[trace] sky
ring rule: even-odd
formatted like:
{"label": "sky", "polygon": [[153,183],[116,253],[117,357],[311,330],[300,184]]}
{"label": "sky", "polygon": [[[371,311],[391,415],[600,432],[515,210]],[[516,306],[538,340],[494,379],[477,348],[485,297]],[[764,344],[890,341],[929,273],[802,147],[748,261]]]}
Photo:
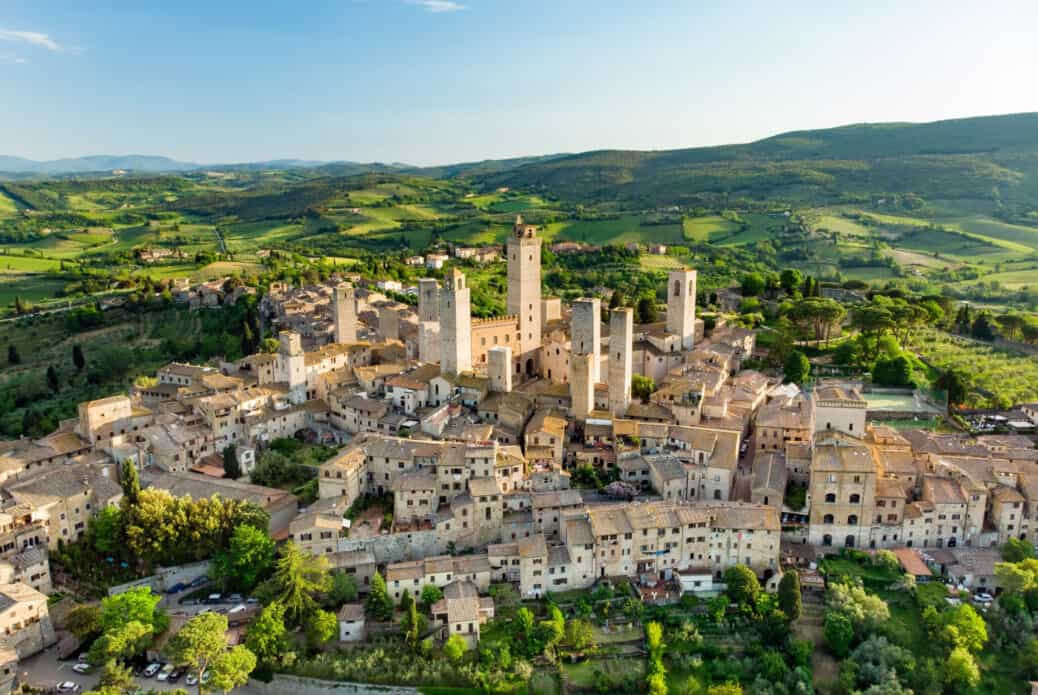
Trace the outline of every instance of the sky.
{"label": "sky", "polygon": [[607,148],[664,149],[749,141],[786,131],[877,121],[925,121],[986,114],[1038,111],[1037,3],[1033,0],[816,2],[709,2],[644,0],[178,0],[5,0],[0,3],[0,154],[41,160],[97,154],[155,154],[198,163],[259,161],[279,158],[397,162],[422,165]]}

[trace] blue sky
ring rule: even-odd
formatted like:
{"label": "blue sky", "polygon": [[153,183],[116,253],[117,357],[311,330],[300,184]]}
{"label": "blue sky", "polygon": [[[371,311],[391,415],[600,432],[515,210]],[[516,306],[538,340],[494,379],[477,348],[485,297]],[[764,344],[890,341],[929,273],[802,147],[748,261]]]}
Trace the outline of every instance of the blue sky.
{"label": "blue sky", "polygon": [[0,8],[0,153],[42,159],[91,154],[154,153],[197,162],[251,161],[285,157],[328,160],[395,161],[425,164],[603,148],[669,148],[747,141],[790,130],[868,121],[918,120],[1038,110],[1037,4],[1034,0],[978,2],[693,2],[586,0],[514,0],[148,1],[5,0]]}

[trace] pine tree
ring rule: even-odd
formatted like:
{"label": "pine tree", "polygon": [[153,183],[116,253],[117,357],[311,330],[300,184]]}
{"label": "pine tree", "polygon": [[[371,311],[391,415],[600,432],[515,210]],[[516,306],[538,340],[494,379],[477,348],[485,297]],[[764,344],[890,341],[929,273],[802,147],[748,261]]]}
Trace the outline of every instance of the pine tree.
{"label": "pine tree", "polygon": [[77,370],[81,371],[85,365],[85,358],[81,346],[77,344],[73,346],[72,355],[73,362]]}
{"label": "pine tree", "polygon": [[782,610],[790,620],[796,620],[800,617],[802,601],[800,584],[798,571],[791,569],[783,575],[778,588],[778,595],[779,605]]}
{"label": "pine tree", "polygon": [[56,394],[60,389],[60,380],[57,372],[53,365],[49,365],[46,372],[46,380],[51,391]]}
{"label": "pine tree", "polygon": [[9,364],[13,365],[17,365],[21,363],[21,358],[16,346],[14,344],[10,344],[8,350],[8,360]]}
{"label": "pine tree", "polygon": [[389,595],[384,579],[377,571],[372,578],[370,592],[365,604],[365,609],[367,614],[374,619],[380,621],[387,621],[391,619],[393,614],[393,603],[392,599]]}
{"label": "pine tree", "polygon": [[124,498],[129,506],[136,506],[139,500],[140,494],[140,486],[138,474],[134,462],[130,459],[126,459],[123,463],[121,473],[121,484],[123,491]]}
{"label": "pine tree", "polygon": [[415,600],[411,600],[406,611],[403,621],[405,630],[405,641],[411,649],[416,649],[418,645],[419,639],[420,622]]}
{"label": "pine tree", "polygon": [[231,479],[237,479],[241,477],[242,473],[236,454],[236,446],[232,444],[223,449],[223,459],[224,477]]}

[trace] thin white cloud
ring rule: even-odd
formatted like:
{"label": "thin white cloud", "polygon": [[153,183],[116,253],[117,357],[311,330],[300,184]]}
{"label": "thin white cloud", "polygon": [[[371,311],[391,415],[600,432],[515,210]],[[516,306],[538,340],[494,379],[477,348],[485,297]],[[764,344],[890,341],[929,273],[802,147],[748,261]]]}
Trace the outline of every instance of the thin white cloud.
{"label": "thin white cloud", "polygon": [[466,6],[453,0],[407,0],[411,4],[419,6],[432,13],[447,13],[454,12],[466,9]]}
{"label": "thin white cloud", "polygon": [[42,47],[55,52],[60,52],[64,50],[62,46],[53,39],[48,34],[37,32],[0,29],[0,40],[7,41],[22,42]]}

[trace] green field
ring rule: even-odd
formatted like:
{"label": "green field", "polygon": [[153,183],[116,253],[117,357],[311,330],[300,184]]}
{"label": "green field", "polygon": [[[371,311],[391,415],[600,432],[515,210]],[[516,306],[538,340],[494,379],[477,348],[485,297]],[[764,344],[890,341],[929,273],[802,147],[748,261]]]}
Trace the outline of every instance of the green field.
{"label": "green field", "polygon": [[683,230],[685,238],[699,242],[706,242],[714,240],[720,237],[725,237],[734,233],[738,230],[738,225],[717,215],[713,216],[695,217],[687,217],[683,219]]}
{"label": "green field", "polygon": [[859,236],[868,236],[872,234],[869,228],[853,220],[838,214],[822,211],[813,222],[814,229],[824,229],[846,235]]}
{"label": "green field", "polygon": [[0,255],[0,273],[5,275],[27,273],[39,273],[60,270],[60,261],[49,258],[41,258],[36,256],[8,255]]}
{"label": "green field", "polygon": [[681,225],[677,223],[667,224],[647,224],[641,216],[626,215],[614,219],[596,220],[578,220],[552,223],[543,228],[542,235],[546,241],[578,241],[596,245],[613,244],[621,244],[630,242],[643,243],[657,242],[666,244],[683,242],[684,238]]}
{"label": "green field", "polygon": [[680,258],[675,256],[643,254],[639,259],[640,267],[644,270],[668,270],[683,267],[688,264]]}
{"label": "green field", "polygon": [[17,297],[27,300],[33,303],[52,298],[68,283],[60,278],[43,275],[11,275],[0,273],[0,312],[12,305]]}
{"label": "green field", "polygon": [[0,190],[0,216],[8,216],[13,215],[18,212],[18,207],[14,200]]}

